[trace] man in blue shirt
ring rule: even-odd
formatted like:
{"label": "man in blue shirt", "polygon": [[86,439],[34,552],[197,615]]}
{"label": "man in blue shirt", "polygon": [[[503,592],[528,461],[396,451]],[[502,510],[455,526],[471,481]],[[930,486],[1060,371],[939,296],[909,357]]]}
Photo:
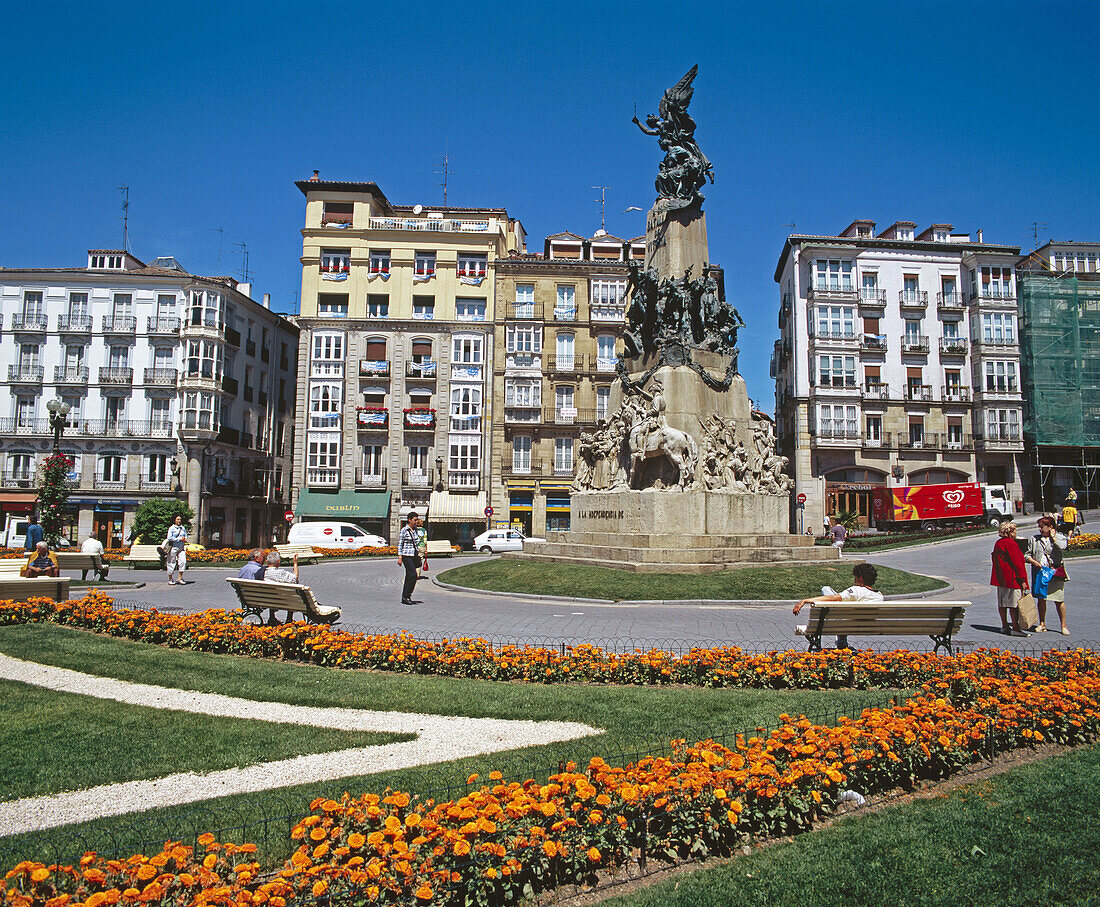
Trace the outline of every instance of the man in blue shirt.
{"label": "man in blue shirt", "polygon": [[238,578],[243,579],[262,581],[264,578],[265,568],[263,565],[263,551],[259,548],[254,548],[250,553],[250,560],[239,569]]}
{"label": "man in blue shirt", "polygon": [[29,519],[29,523],[25,537],[25,551],[32,552],[36,550],[38,543],[44,540],[44,533],[42,528],[39,524],[36,517],[32,514]]}

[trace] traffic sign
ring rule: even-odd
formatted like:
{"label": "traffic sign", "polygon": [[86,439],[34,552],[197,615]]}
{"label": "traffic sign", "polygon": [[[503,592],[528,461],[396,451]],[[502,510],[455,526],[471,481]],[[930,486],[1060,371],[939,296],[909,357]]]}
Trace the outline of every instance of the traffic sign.
{"label": "traffic sign", "polygon": [[293,521],[294,517],[294,511],[287,511],[284,516],[285,516],[285,520],[289,523]]}
{"label": "traffic sign", "polygon": [[484,513],[487,518],[491,518],[494,514],[494,510],[491,506],[487,506],[484,511]]}
{"label": "traffic sign", "polygon": [[806,495],[803,493],[799,493],[796,498],[798,505],[804,505],[807,499]]}

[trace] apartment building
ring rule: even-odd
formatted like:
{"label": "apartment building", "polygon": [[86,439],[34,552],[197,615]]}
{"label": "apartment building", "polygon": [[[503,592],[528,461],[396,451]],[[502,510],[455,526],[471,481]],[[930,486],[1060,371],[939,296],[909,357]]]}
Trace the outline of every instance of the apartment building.
{"label": "apartment building", "polygon": [[1078,506],[1096,507],[1100,502],[1100,243],[1063,241],[1048,243],[1020,259],[1017,267],[1022,375],[1025,400],[1025,442],[1028,471],[1024,491],[1035,508],[1046,511],[1060,506],[1071,486],[1078,492]]}
{"label": "apartment building", "polygon": [[524,228],[503,209],[392,204],[374,182],[323,181],[315,170],[313,178],[294,183],[306,198],[302,254],[298,419],[294,504],[298,520],[343,519],[396,541],[398,525],[411,508],[427,515],[432,536],[467,543],[484,528],[489,486],[490,389],[496,270],[501,257],[525,251]]}
{"label": "apartment building", "polygon": [[1007,485],[1014,500],[1022,498],[1023,436],[1015,270],[1019,248],[985,243],[982,235],[956,234],[950,224],[935,224],[919,232],[912,222],[897,222],[877,234],[874,221],[857,220],[838,235],[789,235],[773,275],[780,288],[779,338],[772,355],[772,375],[776,380],[776,429],[781,452],[790,458],[797,493],[806,494],[806,509],[792,511],[792,528],[819,527],[825,515],[854,510],[866,524],[870,516],[870,490],[875,486],[965,481]]}
{"label": "apartment building", "polygon": [[580,432],[593,430],[607,415],[625,318],[628,260],[644,261],[645,236],[626,241],[602,231],[591,237],[565,232],[546,237],[543,254],[515,254],[497,261],[493,375],[491,501],[495,521],[520,526],[525,533],[539,536],[551,531],[570,529],[570,490],[576,467],[576,447]]}
{"label": "apartment building", "polygon": [[8,365],[0,380],[0,453],[4,466],[0,482],[0,516],[28,512],[34,504],[38,467],[53,448],[46,404],[55,399],[69,406],[61,450],[75,462],[66,535],[73,540],[94,534],[109,548],[127,544],[133,512],[151,497],[184,497],[197,515],[196,534],[207,545],[262,544],[281,525],[289,490],[293,402],[298,331],[293,324],[249,297],[250,287],[228,278],[193,276],[170,256],[146,264],[124,250],[89,250],[86,268],[0,269],[0,357]]}

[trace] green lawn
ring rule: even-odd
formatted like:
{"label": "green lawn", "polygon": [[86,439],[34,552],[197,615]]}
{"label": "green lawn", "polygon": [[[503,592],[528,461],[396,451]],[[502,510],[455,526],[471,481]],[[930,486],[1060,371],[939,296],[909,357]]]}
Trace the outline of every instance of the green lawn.
{"label": "green lawn", "polygon": [[[530,562],[499,558],[446,570],[438,576],[444,582],[484,590],[583,598],[629,600],[662,599],[672,600],[685,599],[737,600],[750,599],[799,599],[819,594],[823,585],[841,589],[852,584],[851,563],[835,566],[774,566],[747,568],[700,575],[668,574],[641,574],[602,567]],[[919,593],[946,587],[943,581],[886,567],[878,567],[878,589],[885,594]]]}
{"label": "green lawn", "polygon": [[205,772],[260,763],[294,756],[412,739],[412,735],[373,732],[362,733],[240,719],[217,718],[178,711],[142,707],[0,680],[0,726],[5,727],[5,756],[0,762],[0,800],[9,800],[124,781],[148,779],[183,771]]}
{"label": "green lawn", "polygon": [[1100,823],[1096,818],[1100,811],[1100,747],[1094,746],[1059,757],[1044,760],[930,800],[912,802],[862,817],[857,813],[830,828],[760,850],[715,869],[678,875],[630,895],[605,902],[606,907],[664,907],[706,905],[768,905],[772,907],[851,907],[855,905],[939,905],[980,904],[984,907],[1016,907],[1035,904],[1094,904],[1100,902]]}
{"label": "green lawn", "polygon": [[335,669],[177,650],[105,637],[49,624],[0,627],[0,651],[16,657],[122,679],[294,704],[398,710],[448,715],[578,721],[604,729],[604,734],[584,739],[374,775],[344,778],[333,782],[282,789],[274,795],[226,798],[191,808],[150,812],[144,824],[129,817],[110,819],[36,836],[0,840],[0,866],[48,850],[60,857],[115,840],[121,849],[161,843],[168,837],[192,837],[204,830],[226,828],[225,836],[266,845],[264,859],[275,860],[286,855],[286,824],[267,841],[258,822],[263,816],[302,815],[314,797],[382,790],[388,785],[408,791],[453,796],[470,774],[498,769],[508,778],[544,778],[570,759],[583,764],[597,754],[610,762],[627,761],[678,736],[699,739],[774,725],[779,714],[803,712],[833,722],[839,712],[855,715],[864,705],[884,702],[885,692],[744,691],[689,688],[648,688],[571,684],[544,686]]}

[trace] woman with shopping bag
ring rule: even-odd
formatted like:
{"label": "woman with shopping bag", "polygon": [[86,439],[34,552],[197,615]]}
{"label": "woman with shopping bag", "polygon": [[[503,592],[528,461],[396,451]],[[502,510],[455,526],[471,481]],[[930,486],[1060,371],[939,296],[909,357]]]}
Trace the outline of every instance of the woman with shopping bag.
{"label": "woman with shopping bag", "polygon": [[1016,539],[1017,527],[1015,523],[1002,523],[999,528],[999,538],[992,551],[992,570],[990,584],[997,587],[998,607],[1003,634],[1025,638],[1028,634],[1023,630],[1020,611],[1021,601],[1026,589],[1029,597],[1027,567]]}
{"label": "woman with shopping bag", "polygon": [[1054,603],[1060,620],[1062,635],[1069,635],[1065,614],[1065,584],[1069,577],[1065,569],[1063,551],[1069,546],[1066,536],[1056,532],[1055,520],[1048,516],[1043,516],[1038,521],[1039,533],[1029,540],[1025,560],[1032,565],[1032,589],[1037,602],[1039,622],[1036,632],[1046,632],[1045,621],[1048,600]]}

